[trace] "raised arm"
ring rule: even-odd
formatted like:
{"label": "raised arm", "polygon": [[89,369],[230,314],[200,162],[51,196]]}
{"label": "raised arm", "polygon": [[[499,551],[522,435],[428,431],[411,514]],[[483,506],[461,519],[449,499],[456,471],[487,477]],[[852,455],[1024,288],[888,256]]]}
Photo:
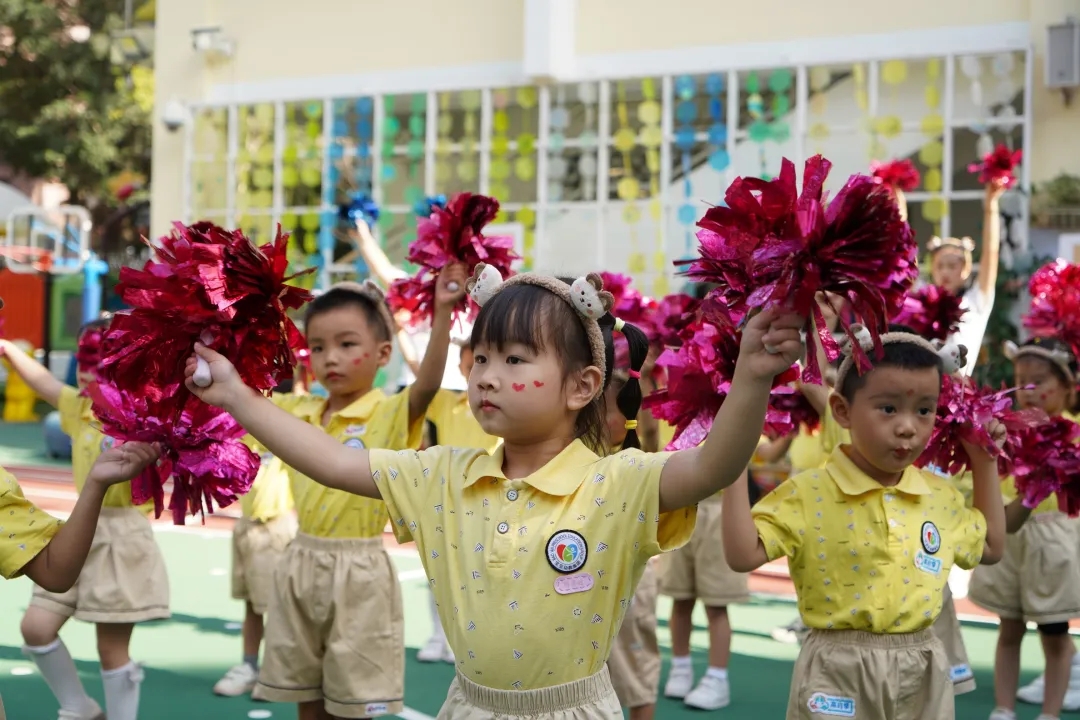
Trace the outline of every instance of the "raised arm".
{"label": "raised arm", "polygon": [[1003,185],[996,181],[987,184],[984,204],[983,227],[983,243],[976,284],[985,298],[989,298],[994,294],[998,275],[1001,233],[1000,228],[1000,215],[999,200],[1005,189]]}
{"label": "raised arm", "polygon": [[[964,442],[964,447],[968,454],[973,478],[973,506],[982,513],[986,521],[986,538],[981,560],[981,564],[989,565],[997,563],[1004,555],[1006,532],[1006,513],[1001,499],[999,479],[996,460],[980,447]],[[994,420],[989,428],[993,437],[1003,437],[1004,428]]]}
{"label": "raised arm", "polygon": [[759,441],[774,377],[785,371],[802,356],[803,348],[800,332],[806,319],[794,314],[781,315],[774,311],[765,311],[752,318],[744,327],[739,357],[730,390],[714,420],[713,427],[704,443],[695,448],[674,453],[663,468],[660,484],[660,510],[666,512],[695,504],[732,484],[743,472],[751,459]]}
{"label": "raised arm", "polygon": [[0,354],[7,358],[12,368],[26,383],[35,393],[56,409],[59,405],[61,392],[66,385],[53,376],[49,370],[20,349],[12,342],[8,340],[0,340]]}
{"label": "raised arm", "polygon": [[357,244],[358,249],[369,269],[375,278],[387,289],[395,280],[407,277],[407,273],[391,263],[385,253],[374,238],[368,225],[363,219],[356,219],[356,231],[353,237]]}
{"label": "raised arm", "polygon": [[1017,497],[1004,508],[1005,516],[1006,534],[1014,534],[1020,530],[1030,517],[1032,513],[1032,509],[1025,506],[1022,502],[1022,498]]}
{"label": "raised arm", "polygon": [[458,262],[443,269],[437,281],[435,296],[435,306],[430,338],[414,382],[409,391],[409,426],[424,417],[430,404],[441,386],[447,360],[453,309],[465,297],[466,267]]}
{"label": "raised arm", "polygon": [[736,572],[751,572],[768,562],[767,552],[760,537],[752,516],[748,490],[748,476],[745,471],[722,495],[722,513],[723,517],[722,530],[723,551],[728,565]]}

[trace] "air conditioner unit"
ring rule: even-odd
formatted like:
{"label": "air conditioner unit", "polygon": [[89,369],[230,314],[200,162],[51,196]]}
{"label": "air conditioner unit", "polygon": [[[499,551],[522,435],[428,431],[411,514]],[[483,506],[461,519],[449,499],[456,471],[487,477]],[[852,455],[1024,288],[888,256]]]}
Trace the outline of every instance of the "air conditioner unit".
{"label": "air conditioner unit", "polygon": [[1080,25],[1075,18],[1069,17],[1065,23],[1047,27],[1047,43],[1045,67],[1045,82],[1047,87],[1053,89],[1072,89],[1080,86]]}

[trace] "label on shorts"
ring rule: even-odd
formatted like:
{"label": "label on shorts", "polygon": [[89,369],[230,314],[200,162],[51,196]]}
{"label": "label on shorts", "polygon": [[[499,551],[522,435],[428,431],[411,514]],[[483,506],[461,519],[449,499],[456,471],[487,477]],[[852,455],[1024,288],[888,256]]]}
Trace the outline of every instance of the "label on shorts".
{"label": "label on shorts", "polygon": [[591,573],[578,573],[580,574],[561,576],[555,580],[554,587],[557,593],[561,595],[565,595],[588,591],[594,587],[594,579]]}
{"label": "label on shorts", "polygon": [[950,677],[953,682],[959,682],[973,677],[973,672],[968,664],[961,664],[950,667]]}
{"label": "label on shorts", "polygon": [[808,701],[807,705],[810,713],[838,717],[855,717],[855,699],[847,697],[834,696],[819,692],[813,694]]}
{"label": "label on shorts", "polygon": [[387,714],[389,711],[389,706],[385,703],[368,703],[364,708],[364,715],[367,717],[373,717]]}
{"label": "label on shorts", "polygon": [[914,563],[915,567],[923,571],[933,575],[939,575],[942,569],[942,560],[935,558],[920,551],[916,554]]}

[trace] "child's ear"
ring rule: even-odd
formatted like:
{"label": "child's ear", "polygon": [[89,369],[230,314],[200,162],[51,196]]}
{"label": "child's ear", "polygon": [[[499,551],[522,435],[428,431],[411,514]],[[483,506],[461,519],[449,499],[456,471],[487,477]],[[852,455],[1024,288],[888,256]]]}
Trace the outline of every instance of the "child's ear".
{"label": "child's ear", "polygon": [[389,362],[392,356],[393,348],[393,343],[389,341],[383,341],[378,344],[375,351],[379,367],[385,367]]}
{"label": "child's ear", "polygon": [[833,416],[839,426],[850,431],[851,426],[850,407],[848,403],[844,397],[838,393],[835,392],[829,395],[829,406]]}
{"label": "child's ear", "polygon": [[581,372],[571,387],[567,400],[569,409],[573,411],[578,411],[589,405],[601,392],[603,384],[603,374],[597,367],[590,365]]}

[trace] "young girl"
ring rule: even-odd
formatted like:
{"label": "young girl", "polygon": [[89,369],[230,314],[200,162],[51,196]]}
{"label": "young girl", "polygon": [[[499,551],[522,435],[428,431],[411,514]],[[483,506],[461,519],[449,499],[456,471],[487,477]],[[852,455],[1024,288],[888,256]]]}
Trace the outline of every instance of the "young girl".
{"label": "young girl", "polygon": [[[1060,715],[1076,649],[1068,632],[1070,619],[1080,617],[1080,569],[1075,562],[1079,523],[1058,510],[1056,497],[1049,498],[1032,511],[1022,507],[1011,478],[1002,481],[1001,489],[1008,506],[1010,530],[1019,529],[1007,539],[1005,556],[999,566],[977,569],[971,580],[969,596],[974,603],[1001,616],[994,670],[996,707],[989,720],[1014,720],[1021,645],[1029,621],[1037,624],[1045,658],[1044,695],[1040,720],[1053,720]],[[1053,339],[1031,339],[1019,348],[1007,347],[1006,352],[1014,361],[1019,404],[1025,408],[1040,408],[1051,416],[1059,416],[1073,403],[1077,374],[1076,360],[1065,344]]]}
{"label": "young girl", "polygon": [[[422,452],[373,450],[345,447],[243,386],[228,360],[199,345],[196,350],[210,365],[213,381],[209,388],[189,387],[207,401],[225,407],[257,438],[292,467],[329,486],[386,501],[398,541],[415,540],[457,660],[457,674],[440,715],[441,719],[545,718],[610,720],[621,712],[604,664],[648,557],[687,542],[694,526],[695,504],[733,482],[742,473],[756,446],[774,377],[800,357],[802,317],[765,311],[747,322],[733,385],[707,440],[698,449],[649,455],[632,449],[605,458],[603,393],[611,373],[611,330],[621,325],[607,313],[613,299],[595,274],[572,285],[528,272],[503,281],[493,269],[480,266],[469,284],[472,297],[482,305],[470,342],[476,358],[469,385],[470,405],[485,431],[504,440],[494,453],[437,446]],[[628,416],[635,416],[641,394],[632,377],[619,395]],[[632,343],[648,344],[644,334],[628,325],[621,329]],[[629,430],[626,443],[637,442]]]}
{"label": "young girl", "polygon": [[[133,507],[130,483],[116,484],[106,492],[89,558],[75,586],[61,593],[37,586],[21,624],[26,652],[41,672],[60,705],[60,717],[69,720],[87,720],[104,716],[98,704],[86,693],[70,655],[57,633],[71,617],[95,624],[107,714],[110,720],[136,720],[143,670],[130,659],[129,650],[134,624],[169,617],[169,578],[147,515],[152,506]],[[76,490],[84,490],[91,467],[115,442],[95,429],[90,400],[77,389],[60,383],[48,370],[23,353],[13,352],[7,340],[0,343],[13,368],[40,397],[60,411],[62,429],[73,439],[72,472]],[[87,325],[80,334],[80,355],[86,356],[92,332],[104,329],[104,320]],[[79,365],[78,382],[81,389],[95,377],[95,366],[84,361]]]}

